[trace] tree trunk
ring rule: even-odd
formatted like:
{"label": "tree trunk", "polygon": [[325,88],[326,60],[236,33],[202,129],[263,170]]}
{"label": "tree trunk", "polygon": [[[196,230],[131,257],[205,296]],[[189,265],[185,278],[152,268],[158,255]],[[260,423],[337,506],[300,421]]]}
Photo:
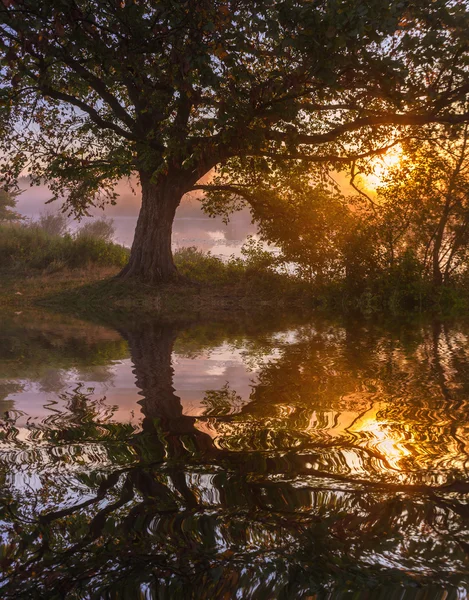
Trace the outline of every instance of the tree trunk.
{"label": "tree trunk", "polygon": [[119,275],[124,278],[137,278],[152,284],[172,282],[178,280],[178,274],[173,258],[171,244],[173,222],[177,208],[186,190],[183,182],[175,177],[169,177],[157,183],[153,183],[149,173],[140,172],[140,178],[142,189],[142,204],[138,219],[130,255],[129,262]]}
{"label": "tree trunk", "polygon": [[187,454],[183,442],[184,438],[191,438],[193,447],[202,453],[217,455],[218,451],[214,446],[213,441],[209,435],[198,430],[195,425],[196,417],[184,415],[181,400],[175,393],[173,382],[173,374],[172,357],[173,345],[178,333],[176,326],[156,322],[143,321],[119,330],[120,334],[128,341],[137,386],[141,391],[142,398],[139,402],[144,416],[143,430],[149,433],[155,432],[155,422],[158,421],[166,439],[167,446],[166,451],[170,458]]}
{"label": "tree trunk", "polygon": [[443,276],[440,265],[440,253],[444,235],[450,212],[450,197],[447,197],[443,211],[439,221],[433,245],[432,260],[432,272],[433,286],[437,288],[441,287],[443,283]]}
{"label": "tree trunk", "polygon": [[440,269],[439,258],[439,252],[434,249],[433,256],[432,282],[434,287],[437,288],[441,287],[443,282],[443,276]]}

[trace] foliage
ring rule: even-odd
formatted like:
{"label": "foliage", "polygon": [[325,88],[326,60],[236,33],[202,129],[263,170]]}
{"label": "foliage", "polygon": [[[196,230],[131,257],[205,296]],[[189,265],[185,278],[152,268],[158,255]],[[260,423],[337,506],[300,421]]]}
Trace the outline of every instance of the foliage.
{"label": "foliage", "polygon": [[303,296],[306,302],[309,295],[307,286],[292,273],[277,270],[277,259],[269,252],[260,249],[258,243],[251,239],[242,249],[243,258],[237,258],[233,256],[226,260],[201,251],[194,247],[179,248],[174,255],[175,262],[181,275],[197,283],[209,284],[214,287],[229,287],[230,293],[236,296],[237,292],[241,292],[254,296],[258,295],[268,297],[272,294],[277,294],[279,299],[288,300],[289,297],[296,297],[298,301]]}
{"label": "foliage", "polygon": [[231,263],[229,268],[220,258],[213,256],[210,252],[206,253],[194,247],[184,247],[176,250],[174,254],[174,259],[179,271],[182,276],[188,277],[200,283],[216,282],[228,284],[238,273],[235,263]]}
{"label": "foliage", "polygon": [[466,124],[461,130],[455,129],[445,135],[440,131],[434,132],[434,136],[409,142],[405,145],[403,158],[387,175],[378,191],[380,208],[376,224],[385,252],[383,259],[390,270],[399,256],[411,248],[420,264],[421,276],[431,279],[435,286],[450,282],[451,278],[466,267],[469,248],[469,130]]}
{"label": "foliage", "polygon": [[46,212],[41,214],[39,218],[35,223],[36,227],[42,230],[48,235],[57,237],[58,236],[62,236],[66,234],[68,230],[68,220],[66,216],[62,213],[58,212]]}
{"label": "foliage", "polygon": [[18,213],[13,210],[16,207],[17,201],[16,199],[17,193],[0,188],[0,223],[5,222],[16,222],[22,220],[23,217]]}
{"label": "foliage", "polygon": [[34,225],[28,226],[19,226],[15,227],[5,226],[0,226],[0,269],[9,270],[45,269],[52,271],[70,268],[86,267],[93,264],[122,267],[128,261],[128,250],[119,245],[95,238],[85,237],[74,238],[70,235],[60,236],[48,234],[42,227]]}
{"label": "foliage", "polygon": [[[53,0],[38,4],[36,0],[2,0],[0,7],[0,99],[1,179],[12,185],[21,173],[29,173],[33,183],[47,181],[55,197],[65,197],[67,208],[82,216],[90,206],[116,201],[115,182],[138,170],[146,200],[151,194],[168,209],[167,229],[182,195],[192,189],[208,189],[207,211],[227,213],[242,201],[258,207],[265,197],[277,196],[322,176],[321,166],[341,168],[392,145],[401,134],[409,135],[428,122],[455,123],[466,121],[468,49],[466,42],[469,14],[466,4],[447,0],[403,2],[339,0],[269,2],[245,0],[163,0],[157,3],[141,0],[102,3],[98,0]],[[158,270],[158,247],[150,243],[152,227],[144,227],[135,249],[135,261],[156,252],[143,271]],[[216,166],[216,178],[211,182],[201,179]],[[143,212],[143,219],[151,221],[150,211]]]}
{"label": "foliage", "polygon": [[264,261],[266,269],[284,270],[311,285],[317,297],[326,297],[334,302],[358,304],[369,309],[391,307],[395,309],[418,307],[442,300],[441,286],[460,286],[466,279],[469,251],[469,128],[465,125],[450,130],[435,126],[421,129],[420,137],[403,142],[399,161],[381,175],[381,184],[374,199],[363,193],[359,196],[344,197],[338,188],[325,180],[321,183],[303,182],[293,190],[287,186],[278,194],[264,194],[261,201],[252,203],[253,218],[257,222],[262,240],[273,245],[277,250],[274,256],[261,247],[252,246],[248,252],[258,256],[259,265]]}
{"label": "foliage", "polygon": [[[262,203],[253,205],[253,217],[259,228],[261,238],[280,249],[280,255],[277,260],[277,266],[291,263],[295,268],[297,275],[302,279],[319,284],[324,281],[332,281],[339,276],[343,268],[343,257],[346,232],[351,226],[351,216],[343,198],[334,188],[323,185],[299,185],[294,188],[286,187],[280,195],[264,195]],[[266,254],[264,260],[268,261]]]}

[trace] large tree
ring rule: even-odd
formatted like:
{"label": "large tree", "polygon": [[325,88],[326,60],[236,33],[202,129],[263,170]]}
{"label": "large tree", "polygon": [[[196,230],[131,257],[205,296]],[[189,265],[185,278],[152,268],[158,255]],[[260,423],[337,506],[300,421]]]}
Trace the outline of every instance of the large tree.
{"label": "large tree", "polygon": [[[0,0],[0,100],[1,174],[6,183],[13,183],[20,174],[29,173],[33,182],[47,180],[55,195],[65,197],[66,205],[80,216],[91,205],[117,199],[112,188],[119,178],[138,172],[142,191],[142,203],[130,259],[122,275],[142,277],[150,282],[167,281],[178,277],[171,255],[171,225],[182,196],[193,188],[209,189],[212,204],[223,208],[237,197],[251,203],[262,202],[263,192],[280,193],[292,181],[307,184],[318,163],[336,168],[393,143],[399,130],[431,122],[452,123],[467,119],[461,104],[469,91],[467,30],[469,22],[466,4],[454,1],[306,0],[25,0]],[[216,177],[211,182],[203,177],[215,169]]]}

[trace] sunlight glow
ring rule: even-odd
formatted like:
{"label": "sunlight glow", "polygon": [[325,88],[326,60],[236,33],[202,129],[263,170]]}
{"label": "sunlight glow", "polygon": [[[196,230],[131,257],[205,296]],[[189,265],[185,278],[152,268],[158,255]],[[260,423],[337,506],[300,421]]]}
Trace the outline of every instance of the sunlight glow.
{"label": "sunlight glow", "polygon": [[398,165],[402,158],[403,151],[401,145],[396,145],[396,146],[383,155],[373,159],[371,165],[373,171],[368,174],[363,176],[363,186],[369,191],[375,191],[378,186],[383,182],[384,177],[388,174],[390,169]]}
{"label": "sunlight glow", "polygon": [[386,404],[382,402],[377,402],[362,416],[348,430],[349,432],[367,440],[367,443],[375,447],[378,452],[386,459],[388,463],[393,469],[400,470],[399,462],[404,457],[409,455],[410,451],[404,446],[405,438],[392,428],[392,424],[379,418],[378,414],[385,409]]}

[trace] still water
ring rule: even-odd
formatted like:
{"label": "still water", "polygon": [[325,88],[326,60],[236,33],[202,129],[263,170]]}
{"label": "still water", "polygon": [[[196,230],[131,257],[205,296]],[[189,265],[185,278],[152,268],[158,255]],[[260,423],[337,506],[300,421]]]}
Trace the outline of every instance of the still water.
{"label": "still water", "polygon": [[5,598],[218,598],[263,599],[378,598],[449,600],[469,597],[469,325],[459,322],[384,323],[360,320],[336,322],[320,316],[299,321],[280,319],[170,325],[156,322],[114,322],[112,327],[58,316],[27,313],[3,318],[0,331],[0,597]]}
{"label": "still water", "polygon": [[[210,251],[213,255],[226,258],[232,255],[240,256],[240,250],[249,235],[257,236],[257,228],[252,222],[250,212],[246,208],[231,215],[229,222],[225,223],[221,217],[211,218],[203,212],[199,195],[194,193],[185,195],[178,209],[173,226],[173,249],[194,246],[205,252]],[[112,220],[115,230],[114,240],[118,243],[130,247],[132,243],[140,207],[140,194],[137,182],[133,181],[131,186],[122,181],[117,186],[115,190],[119,196],[117,204],[113,206],[107,206],[105,213],[100,209],[90,209],[91,218],[84,218],[79,222],[70,218],[68,224],[68,229],[72,232],[76,231],[82,224],[97,218],[102,218],[104,214]],[[59,212],[61,205],[60,200],[50,204],[46,204],[51,195],[46,186],[30,187],[28,181],[23,178],[20,182],[22,192],[18,197],[17,211],[29,220],[37,220],[41,214]]]}

